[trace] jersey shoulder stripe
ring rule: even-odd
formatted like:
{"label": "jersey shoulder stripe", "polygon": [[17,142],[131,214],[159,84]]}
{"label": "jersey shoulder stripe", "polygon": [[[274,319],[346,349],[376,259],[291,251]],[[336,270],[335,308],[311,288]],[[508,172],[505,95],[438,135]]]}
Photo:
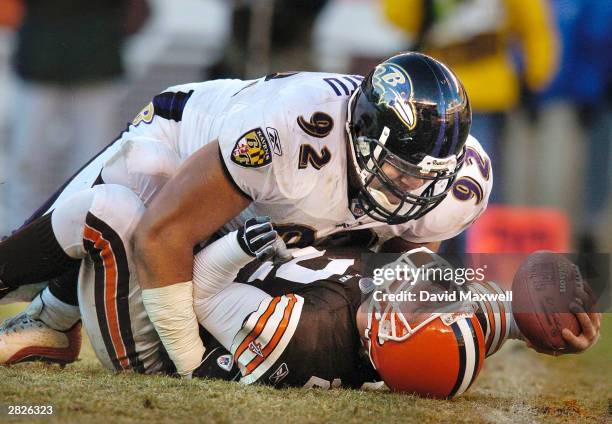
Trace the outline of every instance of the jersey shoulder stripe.
{"label": "jersey shoulder stripe", "polygon": [[294,334],[300,319],[304,300],[300,295],[289,294],[268,299],[262,302],[257,311],[253,312],[246,321],[242,328],[235,337],[230,350],[243,375],[240,381],[245,384],[250,384],[256,381],[274,365],[289,343]]}
{"label": "jersey shoulder stripe", "polygon": [[356,90],[361,83],[364,77],[357,75],[339,75],[324,77],[323,79],[333,90],[337,96],[346,96],[351,95],[354,90]]}
{"label": "jersey shoulder stripe", "polygon": [[[244,333],[245,337],[236,348],[232,347],[232,351],[236,356],[240,356],[248,348],[249,344],[258,338],[267,324],[270,317],[276,309],[276,307],[280,300],[281,297],[271,298],[264,310],[262,310],[263,303],[261,304],[259,310],[256,312],[263,311],[261,314],[253,313],[249,318],[246,325],[242,329],[248,328],[251,330],[247,333]],[[255,319],[257,320],[253,323],[252,323]]]}
{"label": "jersey shoulder stripe", "polygon": [[154,111],[155,115],[159,116],[165,119],[180,122],[187,102],[194,92],[194,89],[186,92],[179,91],[177,92],[173,92],[167,91],[159,94],[154,97],[153,102]]}

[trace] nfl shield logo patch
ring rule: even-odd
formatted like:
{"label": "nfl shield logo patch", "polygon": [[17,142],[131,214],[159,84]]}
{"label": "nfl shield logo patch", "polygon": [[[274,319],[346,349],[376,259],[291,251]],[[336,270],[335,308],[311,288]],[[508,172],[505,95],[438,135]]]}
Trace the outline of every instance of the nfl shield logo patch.
{"label": "nfl shield logo patch", "polygon": [[217,363],[219,367],[228,372],[230,371],[233,365],[233,356],[230,354],[224,354],[226,355],[219,356],[217,359]]}
{"label": "nfl shield logo patch", "polygon": [[262,167],[270,164],[272,160],[271,155],[271,150],[270,145],[264,133],[260,127],[247,132],[236,142],[231,155],[231,160],[239,166],[248,167]]}

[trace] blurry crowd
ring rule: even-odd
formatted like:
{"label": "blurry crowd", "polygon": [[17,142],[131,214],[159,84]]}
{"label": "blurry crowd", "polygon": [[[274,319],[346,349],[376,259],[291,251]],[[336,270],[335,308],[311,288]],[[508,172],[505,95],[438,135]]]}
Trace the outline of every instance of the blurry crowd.
{"label": "blurry crowd", "polygon": [[[573,251],[612,251],[612,215],[610,206],[612,117],[612,3],[608,0],[188,0],[101,0],[97,1],[57,0],[48,3],[31,0],[3,0],[0,6],[0,22],[11,35],[11,54],[0,60],[10,61],[10,95],[3,96],[5,114],[0,148],[5,156],[0,173],[3,214],[0,229],[4,233],[15,227],[96,151],[112,140],[146,100],[164,87],[199,79],[232,77],[249,78],[275,71],[306,70],[364,73],[381,59],[402,50],[421,50],[452,66],[466,87],[473,107],[473,133],[491,156],[495,177],[491,204],[549,207],[567,215],[571,228]],[[137,86],[150,88],[142,98],[133,91]],[[126,111],[124,106],[135,99],[141,103]],[[163,35],[166,48],[152,42]],[[463,249],[466,241],[458,238],[455,247]],[[193,72],[171,72],[181,66]],[[203,29],[215,32],[202,36]]]}
{"label": "blurry crowd", "polygon": [[33,0],[3,0],[3,22],[16,30],[11,59],[13,78],[6,114],[9,130],[7,139],[3,141],[6,158],[3,176],[5,183],[2,201],[9,212],[5,218],[7,229],[16,229],[75,171],[119,134],[115,113],[121,98],[124,70],[122,47],[123,40],[140,29],[150,14],[147,0],[94,0],[86,2],[63,0],[44,2]]}

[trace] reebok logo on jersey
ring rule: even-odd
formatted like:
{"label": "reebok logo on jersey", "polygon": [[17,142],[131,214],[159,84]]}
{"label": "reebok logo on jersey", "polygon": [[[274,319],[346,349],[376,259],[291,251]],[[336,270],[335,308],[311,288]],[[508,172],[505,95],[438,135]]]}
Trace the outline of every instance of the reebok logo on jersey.
{"label": "reebok logo on jersey", "polygon": [[242,135],[236,143],[231,154],[231,160],[239,166],[248,167],[262,167],[268,165],[272,162],[271,151],[270,145],[264,133],[261,128],[255,128]]}
{"label": "reebok logo on jersey", "polygon": [[289,370],[287,364],[283,362],[269,377],[269,381],[274,385],[280,382],[281,381],[289,374]]}
{"label": "reebok logo on jersey", "polygon": [[266,131],[270,142],[273,153],[278,156],[282,156],[282,150],[280,142],[280,138],[278,132],[275,128],[271,127],[266,127]]}
{"label": "reebok logo on jersey", "polygon": [[249,350],[259,356],[263,358],[264,356],[261,348],[261,344],[258,342],[251,341],[248,346]]}
{"label": "reebok logo on jersey", "polygon": [[230,371],[233,365],[233,356],[230,354],[224,354],[226,355],[222,355],[217,358],[217,363],[219,367],[228,372]]}

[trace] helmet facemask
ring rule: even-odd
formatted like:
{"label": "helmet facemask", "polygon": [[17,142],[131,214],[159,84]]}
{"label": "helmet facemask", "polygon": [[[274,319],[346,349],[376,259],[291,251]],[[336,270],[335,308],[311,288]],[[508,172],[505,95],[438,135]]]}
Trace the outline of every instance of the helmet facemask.
{"label": "helmet facemask", "polygon": [[[364,336],[368,343],[368,353],[371,354],[371,344],[374,340],[379,345],[383,345],[386,341],[404,342],[432,321],[439,318],[449,325],[453,320],[457,320],[464,314],[474,313],[472,305],[464,301],[449,302],[443,300],[436,302],[403,301],[391,300],[379,303],[370,292],[367,309],[367,325]],[[443,275],[444,270],[452,269],[451,265],[439,256],[434,254],[425,248],[418,248],[405,253],[395,261],[386,265],[382,269],[394,269],[398,267],[415,270],[420,268],[418,275],[407,274],[407,278],[399,280],[393,278],[385,281],[372,289],[384,295],[396,295],[403,292],[415,294],[417,300],[421,291],[435,294],[461,292],[465,290],[464,286],[456,284],[452,281],[425,278],[430,270],[432,275]],[[417,267],[413,258],[426,255],[431,260]],[[457,293],[457,299],[461,298]],[[375,368],[377,365],[372,361]]]}
{"label": "helmet facemask", "polygon": [[[389,139],[396,136],[388,126],[383,126],[381,133],[376,138],[360,133],[360,128],[354,124],[353,114],[357,107],[372,107],[366,102],[359,102],[360,90],[356,90],[349,101],[346,130],[350,145],[352,163],[357,173],[359,186],[356,199],[363,212],[376,220],[393,225],[420,218],[438,205],[446,196],[450,190],[463,163],[464,157],[463,153],[458,157],[454,154],[444,158],[439,158],[423,155],[417,163],[412,163],[396,155],[386,146]],[[401,183],[409,179],[415,187]]]}
{"label": "helmet facemask", "polygon": [[[435,294],[457,292],[456,299],[461,299],[459,293],[464,290],[463,286],[443,280],[414,277],[400,280],[390,279],[377,286],[364,284],[359,286],[370,288],[370,296],[362,303],[363,313],[367,313],[367,322],[362,337],[369,359],[381,378],[390,389],[441,398],[452,397],[467,390],[478,374],[484,360],[484,337],[475,314],[476,307],[472,302],[440,300],[433,302],[408,301],[404,300],[396,301],[388,297],[386,301],[377,301],[371,288],[381,293],[398,295],[404,291],[414,293],[419,300],[419,292],[426,292]],[[392,269],[398,266],[416,268],[417,264],[422,271],[421,276],[428,270],[451,267],[448,263],[424,248],[419,248],[406,253],[396,261],[383,267]],[[430,256],[430,262],[424,262],[418,257]]]}

